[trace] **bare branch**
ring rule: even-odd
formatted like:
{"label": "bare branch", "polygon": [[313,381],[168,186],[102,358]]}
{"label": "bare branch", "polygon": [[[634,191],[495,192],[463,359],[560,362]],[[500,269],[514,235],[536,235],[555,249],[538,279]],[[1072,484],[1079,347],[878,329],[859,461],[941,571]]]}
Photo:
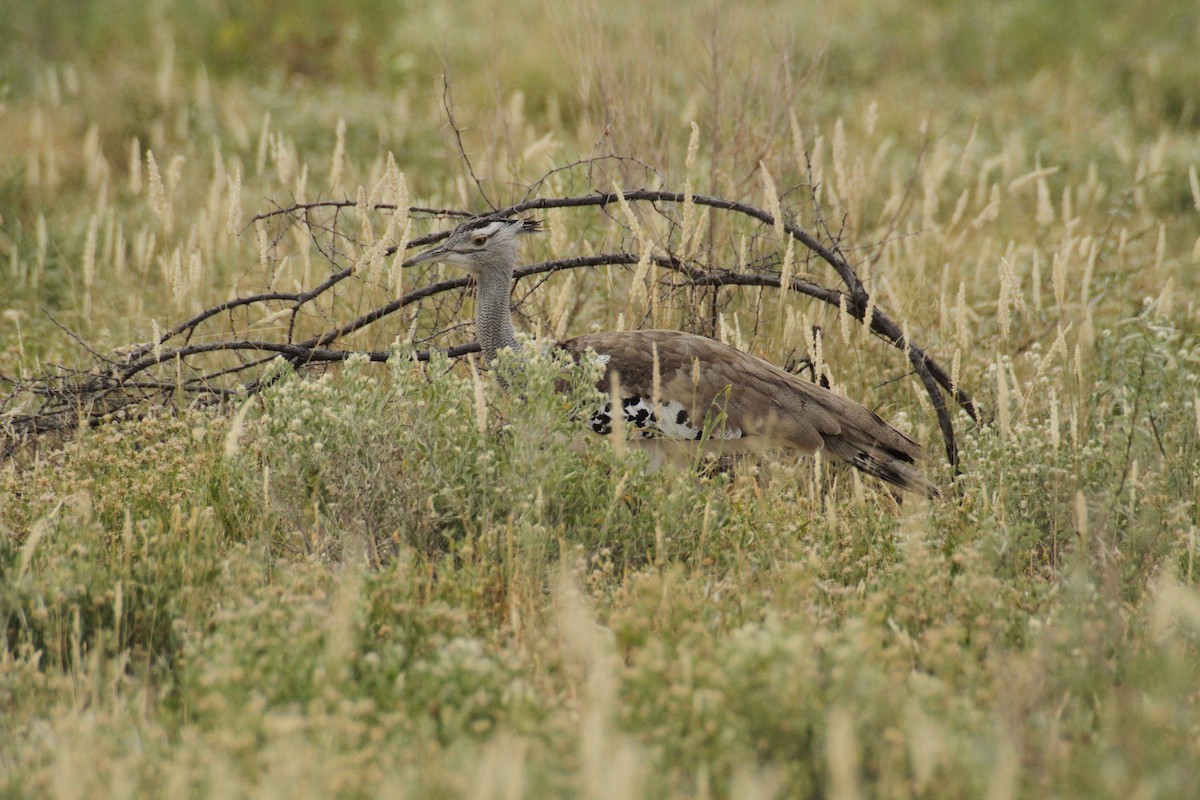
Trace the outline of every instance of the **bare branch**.
{"label": "bare branch", "polygon": [[[425,361],[436,351],[455,357],[479,351],[476,342],[456,344],[468,278],[434,281],[362,312],[361,307],[382,289],[360,273],[350,254],[363,251],[344,210],[356,205],[349,201],[319,201],[272,209],[253,218],[282,226],[274,237],[278,246],[290,226],[301,226],[309,243],[330,268],[324,278],[302,291],[264,291],[223,301],[170,328],[155,341],[103,355],[69,332],[95,361],[87,371],[63,368],[34,380],[0,379],[10,390],[0,397],[1,452],[11,451],[12,440],[108,419],[116,412],[155,402],[179,402],[183,395],[207,403],[262,390],[281,374],[269,365],[281,356],[293,367],[337,363],[357,354],[377,363],[390,359],[393,351],[336,349],[332,345],[410,307],[420,310],[398,328],[426,349],[411,351],[411,357]],[[781,221],[784,231],[805,248],[796,258],[805,273],[822,263],[837,275],[841,286],[826,285],[811,276],[792,275],[783,288],[777,253],[756,253],[739,265],[734,257],[722,266],[715,245],[702,258],[685,261],[675,248],[679,221],[671,209],[685,200],[684,193],[643,188],[624,193],[625,202],[648,204],[666,219],[670,231],[651,256],[656,266],[678,277],[662,285],[660,292],[676,292],[679,288],[774,287],[810,297],[862,321],[870,307],[868,326],[873,335],[902,351],[927,392],[938,419],[949,463],[957,465],[957,448],[948,397],[977,422],[983,419],[972,398],[952,381],[946,370],[906,334],[870,296],[847,254],[855,251],[816,214],[821,235],[807,232],[790,217]],[[520,267],[514,275],[519,280],[571,270],[637,264],[638,254],[621,251],[547,261]],[[487,216],[506,216],[547,209],[607,208],[619,202],[615,192],[564,197],[531,197]],[[753,222],[749,243],[757,249],[761,234],[776,225],[775,216],[761,208],[722,196],[692,195],[692,203]],[[288,317],[284,340],[250,333],[245,310],[259,304]],[[413,206],[408,213],[458,220],[469,215],[466,211]],[[593,165],[591,159],[558,167],[531,185],[531,195],[558,171]],[[407,246],[418,247],[441,241],[449,231],[439,231],[412,240]],[[471,171],[450,106],[448,85],[443,99],[463,157]],[[372,209],[380,214],[396,210],[394,206],[379,204]],[[328,321],[324,330],[310,324],[317,319]],[[338,304],[357,309],[352,318]],[[396,246],[383,251],[394,257]]]}
{"label": "bare branch", "polygon": [[453,132],[459,156],[465,166],[481,197],[488,207],[494,210],[496,206],[488,196],[480,180],[476,175],[470,157],[466,152],[462,137],[462,130],[454,118],[453,105],[448,77],[444,72],[442,76],[443,84],[443,92],[442,96],[443,106],[447,119],[447,123]]}

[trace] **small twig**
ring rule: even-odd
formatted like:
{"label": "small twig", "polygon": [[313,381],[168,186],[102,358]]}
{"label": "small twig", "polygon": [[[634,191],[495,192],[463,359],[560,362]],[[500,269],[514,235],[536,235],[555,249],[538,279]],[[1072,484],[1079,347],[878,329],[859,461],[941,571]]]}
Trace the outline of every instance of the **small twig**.
{"label": "small twig", "polygon": [[887,243],[892,240],[913,198],[916,181],[920,174],[922,165],[929,146],[928,131],[923,134],[912,170],[905,184],[901,200],[891,218],[884,234],[878,241],[876,251],[868,258],[866,263],[872,266],[877,263],[883,254]]}
{"label": "small twig", "polygon": [[[285,208],[281,207],[251,217],[251,222],[271,219],[275,217],[291,215],[298,211],[306,211],[320,209],[357,207],[357,202],[349,200],[333,201],[319,201],[296,203]],[[446,208],[432,208],[420,206],[410,206],[407,210],[410,216],[418,216],[422,215],[438,218],[466,218],[474,215],[469,212],[458,209]],[[396,205],[385,203],[378,203],[369,207],[375,211],[396,211]]]}
{"label": "small twig", "polygon": [[475,173],[472,162],[464,146],[461,129],[454,118],[453,105],[448,78],[444,72],[442,76],[443,84],[442,101],[448,124],[454,134],[459,156],[465,165],[467,171],[479,192],[480,196],[488,207],[495,210],[496,206],[489,198],[480,180]]}
{"label": "small twig", "polygon": [[1166,459],[1167,455],[1155,418],[1152,412],[1148,412],[1148,416],[1157,446],[1161,455]]}
{"label": "small twig", "polygon": [[65,333],[91,355],[108,364],[113,364],[113,361],[93,348],[79,335],[57,319],[49,310],[44,307],[39,307],[39,309],[53,324]]}
{"label": "small twig", "polygon": [[1114,496],[1119,497],[1123,491],[1131,469],[1131,457],[1133,444],[1136,432],[1136,427],[1139,414],[1146,371],[1146,355],[1143,351],[1139,367],[1139,374],[1135,390],[1134,405],[1129,422],[1129,434],[1127,438],[1122,472],[1118,487]]}

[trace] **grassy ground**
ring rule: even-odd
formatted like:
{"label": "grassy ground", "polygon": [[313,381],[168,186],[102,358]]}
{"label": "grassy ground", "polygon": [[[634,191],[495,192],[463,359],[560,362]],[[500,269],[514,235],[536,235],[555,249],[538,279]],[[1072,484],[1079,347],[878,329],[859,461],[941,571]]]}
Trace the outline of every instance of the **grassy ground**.
{"label": "grassy ground", "polygon": [[[799,296],[731,292],[721,335],[781,363],[811,321],[826,329],[824,356],[835,384],[925,442],[943,501],[904,501],[843,471],[784,464],[717,475],[647,470],[643,459],[599,439],[578,440],[569,412],[590,397],[554,394],[555,365],[527,367],[520,392],[504,393],[461,365],[353,362],[318,377],[285,376],[256,402],[219,412],[183,409],[95,428],[0,464],[0,790],[5,796],[594,797],[1183,797],[1200,782],[1200,237],[1198,15],[1191,3],[1004,2],[985,7],[937,3],[501,3],[263,2],[242,18],[204,0],[4,3],[0,15],[0,375],[31,376],[90,357],[54,320],[102,351],[146,340],[185,316],[229,296],[318,279],[324,266],[300,240],[264,260],[249,217],[278,203],[378,192],[392,153],[411,203],[483,209],[445,123],[440,75],[448,74],[465,147],[488,196],[507,203],[553,166],[616,152],[649,163],[665,184],[765,205],[763,172],[784,191],[814,178],[827,219],[842,225],[881,304],[977,397],[996,423],[978,428],[959,412],[963,473],[942,467],[933,410],[897,353]],[[632,272],[553,277],[528,305],[531,323],[566,333],[619,325],[646,311]],[[623,235],[616,221],[593,211],[547,213],[551,233],[528,246],[530,260],[604,249]],[[593,184],[657,185],[642,168],[605,161]],[[713,258],[736,264],[741,232],[711,217]],[[343,343],[384,349],[414,318]],[[362,279],[361,302],[388,296],[398,277]],[[556,177],[544,194],[589,190],[578,170]],[[690,310],[682,300],[660,311],[660,324],[686,325]],[[783,199],[810,224],[804,189]],[[414,235],[439,227],[414,218]]]}

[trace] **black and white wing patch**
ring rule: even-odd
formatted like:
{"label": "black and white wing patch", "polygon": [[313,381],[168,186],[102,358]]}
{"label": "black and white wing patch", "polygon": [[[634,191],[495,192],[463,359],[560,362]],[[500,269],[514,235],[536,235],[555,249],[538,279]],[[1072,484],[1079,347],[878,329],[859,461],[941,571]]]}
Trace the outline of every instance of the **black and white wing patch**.
{"label": "black and white wing patch", "polygon": [[[685,407],[677,401],[660,402],[654,405],[651,400],[638,396],[630,396],[622,400],[622,414],[625,425],[637,429],[640,438],[662,438],[692,441],[700,440],[704,433],[703,428],[695,425]],[[603,408],[593,413],[588,422],[589,429],[604,436],[612,432],[612,402],[605,404]],[[736,439],[742,437],[742,430],[726,426],[710,432],[711,438]]]}

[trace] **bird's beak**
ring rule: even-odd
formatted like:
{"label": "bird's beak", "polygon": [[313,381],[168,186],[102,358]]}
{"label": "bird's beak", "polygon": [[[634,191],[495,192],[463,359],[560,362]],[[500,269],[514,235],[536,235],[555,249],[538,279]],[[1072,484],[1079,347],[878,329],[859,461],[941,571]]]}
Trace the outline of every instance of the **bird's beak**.
{"label": "bird's beak", "polygon": [[402,266],[407,267],[413,266],[424,263],[436,262],[444,258],[447,252],[446,248],[442,246],[435,246],[410,257],[405,257]]}

